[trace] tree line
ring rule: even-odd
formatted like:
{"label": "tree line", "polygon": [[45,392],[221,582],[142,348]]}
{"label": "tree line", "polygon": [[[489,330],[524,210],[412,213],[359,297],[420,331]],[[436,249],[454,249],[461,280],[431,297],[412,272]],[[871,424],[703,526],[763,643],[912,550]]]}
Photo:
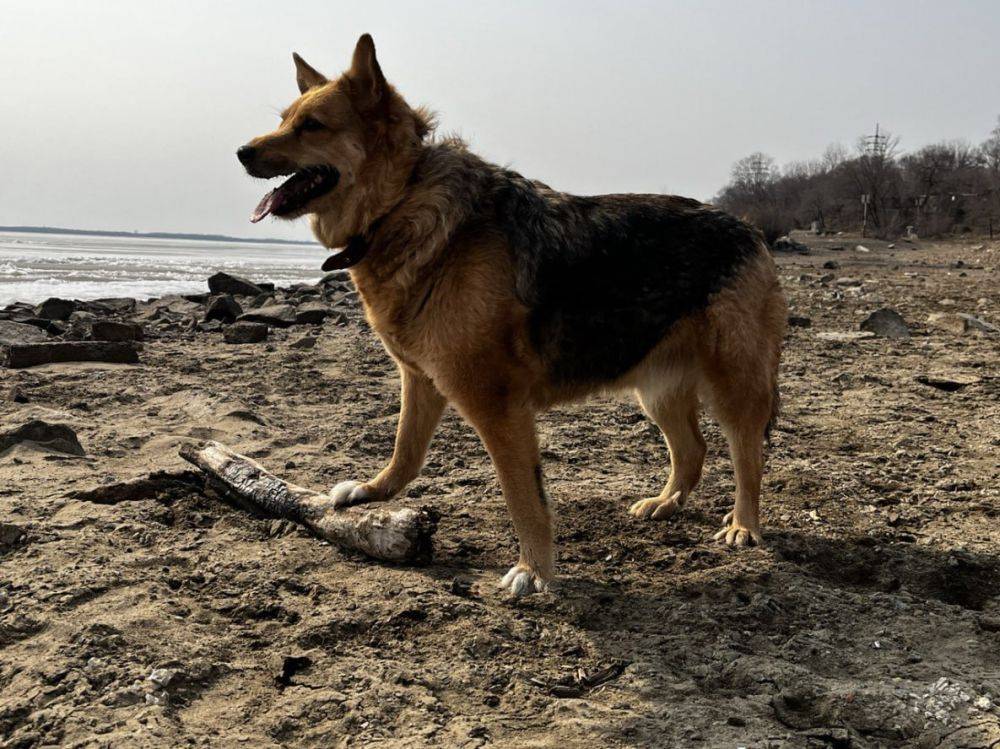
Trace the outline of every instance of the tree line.
{"label": "tree line", "polygon": [[900,153],[898,137],[888,134],[860,138],[852,152],[839,144],[830,145],[819,160],[792,163],[780,169],[771,155],[753,153],[733,164],[730,181],[713,201],[718,205],[759,225],[769,242],[795,228],[825,231],[863,231],[874,237],[898,237],[910,227],[920,236],[939,236],[964,233],[993,234],[1000,231],[1000,118],[986,141],[977,146],[962,140],[937,142],[910,153]]}

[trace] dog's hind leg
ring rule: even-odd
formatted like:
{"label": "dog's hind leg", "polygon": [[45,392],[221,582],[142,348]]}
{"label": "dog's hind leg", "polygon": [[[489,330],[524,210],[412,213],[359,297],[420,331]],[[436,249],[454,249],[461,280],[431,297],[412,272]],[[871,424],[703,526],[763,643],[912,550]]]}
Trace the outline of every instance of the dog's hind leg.
{"label": "dog's hind leg", "polygon": [[660,428],[664,435],[670,453],[671,471],[667,484],[659,496],[639,500],[630,507],[629,512],[639,518],[658,520],[667,519],[681,509],[700,479],[706,451],[706,445],[699,428],[698,420],[700,405],[694,387],[685,385],[680,388],[650,385],[638,388],[637,394],[640,404],[647,414]]}
{"label": "dog's hind leg", "polygon": [[371,482],[344,481],[334,486],[330,493],[336,506],[343,506],[387,499],[395,495],[417,476],[423,464],[428,446],[442,414],[446,401],[430,379],[406,366],[401,366],[401,408],[393,456],[387,466]]}

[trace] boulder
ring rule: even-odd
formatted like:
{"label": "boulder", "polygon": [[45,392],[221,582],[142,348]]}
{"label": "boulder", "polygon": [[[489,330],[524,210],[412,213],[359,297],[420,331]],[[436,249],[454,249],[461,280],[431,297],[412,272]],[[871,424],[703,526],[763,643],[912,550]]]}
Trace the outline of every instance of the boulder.
{"label": "boulder", "polygon": [[248,296],[255,296],[263,292],[262,287],[248,280],[241,277],[228,274],[224,272],[219,272],[209,277],[208,282],[210,292],[214,294],[232,294]]}
{"label": "boulder", "polygon": [[123,322],[108,320],[95,320],[90,325],[90,336],[93,340],[102,341],[138,341],[143,339],[144,335],[143,327],[139,323]]}
{"label": "boulder", "polygon": [[23,323],[4,320],[0,320],[0,346],[7,345],[29,343],[36,343],[50,340],[48,335],[37,327]]}
{"label": "boulder", "polygon": [[266,324],[255,322],[238,322],[225,328],[223,332],[223,336],[226,343],[235,344],[247,344],[263,342],[267,339],[269,330]]}
{"label": "boulder", "polygon": [[903,317],[893,309],[883,308],[872,313],[860,323],[859,330],[870,332],[880,337],[895,339],[905,339],[910,337],[909,327]]}
{"label": "boulder", "polygon": [[79,456],[84,456],[85,452],[72,428],[63,424],[52,424],[39,420],[32,420],[17,428],[0,433],[0,454],[16,445],[25,442],[31,442],[51,450]]}
{"label": "boulder", "polygon": [[296,324],[320,324],[331,314],[331,310],[324,305],[316,302],[309,302],[303,304],[296,309],[295,320]]}
{"label": "boulder", "polygon": [[243,313],[243,309],[231,294],[224,294],[214,298],[210,303],[204,317],[205,322],[214,320],[227,323],[232,323]]}
{"label": "boulder", "polygon": [[35,307],[34,311],[34,315],[39,318],[46,320],[54,320],[63,321],[68,320],[71,315],[76,310],[77,306],[73,301],[57,298],[50,298]]}
{"label": "boulder", "polygon": [[236,319],[240,322],[253,322],[278,327],[289,327],[296,324],[296,309],[290,305],[274,304],[251,310],[242,314]]}
{"label": "boulder", "polygon": [[19,526],[12,523],[0,522],[0,549],[8,549],[18,544],[24,538],[25,534],[24,530]]}

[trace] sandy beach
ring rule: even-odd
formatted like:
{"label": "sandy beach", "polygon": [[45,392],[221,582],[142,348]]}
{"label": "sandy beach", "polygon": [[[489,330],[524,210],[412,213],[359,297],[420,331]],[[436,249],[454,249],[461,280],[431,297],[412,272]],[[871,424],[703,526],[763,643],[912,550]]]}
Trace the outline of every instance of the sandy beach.
{"label": "sandy beach", "polygon": [[[711,417],[702,417],[710,452],[704,479],[682,516],[665,523],[640,522],[626,513],[631,500],[658,492],[668,473],[668,456],[658,431],[627,397],[599,399],[549,412],[539,423],[545,472],[557,519],[558,589],[524,600],[507,599],[496,586],[517,551],[491,463],[473,431],[449,410],[432,445],[426,469],[396,504],[440,512],[433,560],[425,566],[384,565],[333,547],[286,520],[253,516],[199,485],[177,453],[184,443],[217,439],[290,480],[317,489],[372,476],[391,454],[398,407],[398,376],[365,320],[351,284],[338,278],[232,298],[244,313],[260,312],[267,338],[257,343],[226,343],[231,317],[204,322],[218,294],[74,305],[66,319],[31,324],[47,340],[85,340],[100,320],[139,324],[138,364],[79,362],[0,370],[0,434],[37,420],[71,428],[83,453],[18,437],[0,455],[0,740],[3,746],[629,747],[994,746],[1000,741],[1000,552],[1000,369],[999,243],[979,240],[911,243],[805,236],[812,252],[777,257],[792,316],[781,373],[783,412],[770,446],[762,505],[766,546],[732,551],[712,541],[735,490],[724,441]],[[904,338],[861,330],[863,320],[882,307],[899,313],[909,332]],[[95,501],[75,498],[74,493],[154,475],[145,490]],[[8,321],[38,317],[31,304],[0,313]]]}

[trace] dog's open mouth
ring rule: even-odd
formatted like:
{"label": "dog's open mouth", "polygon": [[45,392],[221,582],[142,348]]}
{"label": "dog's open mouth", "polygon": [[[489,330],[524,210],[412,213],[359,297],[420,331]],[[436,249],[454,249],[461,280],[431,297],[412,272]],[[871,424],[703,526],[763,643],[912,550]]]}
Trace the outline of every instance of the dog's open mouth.
{"label": "dog's open mouth", "polygon": [[255,209],[251,217],[251,222],[256,223],[270,214],[281,217],[296,213],[314,199],[332,190],[338,183],[340,174],[336,167],[322,165],[303,168],[292,175],[280,185],[266,194]]}

